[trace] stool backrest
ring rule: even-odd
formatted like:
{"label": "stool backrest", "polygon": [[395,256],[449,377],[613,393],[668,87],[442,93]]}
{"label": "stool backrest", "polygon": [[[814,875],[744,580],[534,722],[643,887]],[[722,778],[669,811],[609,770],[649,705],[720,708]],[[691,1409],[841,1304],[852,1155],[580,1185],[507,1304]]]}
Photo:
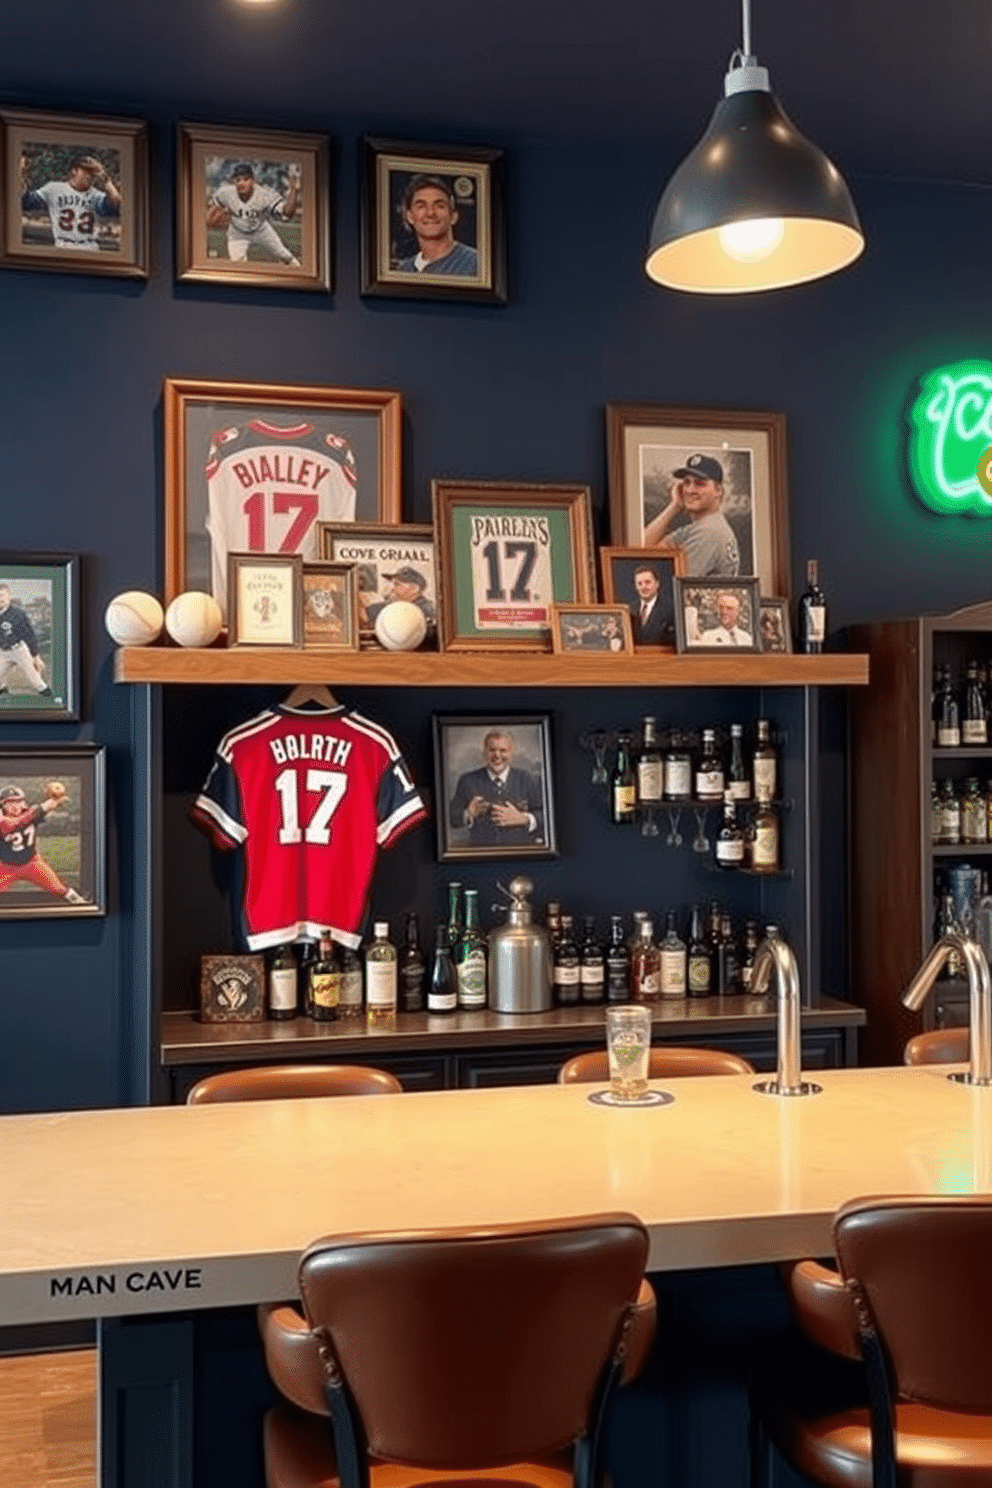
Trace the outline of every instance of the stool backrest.
{"label": "stool backrest", "polygon": [[187,1104],[252,1101],[352,1095],[370,1095],[402,1092],[402,1086],[395,1076],[385,1070],[359,1065],[326,1065],[286,1064],[225,1071],[205,1077],[192,1087],[187,1096]]}
{"label": "stool backrest", "polygon": [[966,1026],[927,1031],[911,1037],[905,1045],[903,1057],[904,1064],[912,1066],[968,1062],[970,1055],[970,1029]]}
{"label": "stool backrest", "polygon": [[890,1364],[894,1391],[899,1397],[947,1409],[992,1414],[992,1366],[989,1361],[992,1320],[992,1200],[987,1195],[859,1199],[844,1205],[835,1218],[834,1239],[842,1275],[863,1295]]}
{"label": "stool backrest", "polygon": [[515,1224],[484,1230],[425,1231],[399,1235],[327,1237],[308,1247],[299,1267],[301,1296],[311,1327],[319,1329],[358,1411],[370,1455],[421,1467],[439,1469],[492,1467],[562,1450],[586,1433],[598,1384],[619,1343],[643,1276],[648,1254],[648,1233],[634,1216],[620,1212],[540,1225]]}
{"label": "stool backrest", "polygon": [[[649,1058],[649,1078],[658,1079],[681,1077],[715,1075],[750,1074],[755,1072],[753,1066],[741,1056],[714,1049],[658,1045],[651,1048]],[[606,1083],[609,1079],[608,1055],[605,1049],[598,1049],[575,1055],[560,1067],[557,1083]]]}

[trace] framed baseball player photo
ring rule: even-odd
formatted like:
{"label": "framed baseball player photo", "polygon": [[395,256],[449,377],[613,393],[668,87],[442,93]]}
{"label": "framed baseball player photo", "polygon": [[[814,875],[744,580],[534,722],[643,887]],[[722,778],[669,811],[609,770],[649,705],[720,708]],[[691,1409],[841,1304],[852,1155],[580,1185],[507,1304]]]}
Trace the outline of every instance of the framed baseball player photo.
{"label": "framed baseball player photo", "polygon": [[499,305],[506,304],[506,239],[503,203],[503,151],[492,148],[418,144],[368,137],[362,141],[364,184],[362,207],[362,295],[463,301]]}
{"label": "framed baseball player photo", "polygon": [[414,605],[424,616],[425,633],[419,649],[432,649],[437,647],[437,611],[439,591],[434,528],[429,524],[404,524],[398,525],[321,523],[320,528],[321,546],[324,558],[354,565],[356,580],[360,645],[364,649],[385,649],[376,636],[376,619],[388,604],[401,601]]}
{"label": "framed baseball player photo", "polygon": [[632,653],[633,647],[630,612],[625,604],[580,605],[576,604],[553,605],[551,612],[552,648],[555,654],[589,654],[593,652]]}
{"label": "framed baseball player photo", "polygon": [[400,521],[401,401],[399,392],[167,379],[164,385],[165,509],[165,602],[190,588],[211,593],[227,616],[227,554],[300,554],[305,563],[320,560],[319,523],[394,523]]}
{"label": "framed baseball player photo", "polygon": [[651,547],[663,543],[679,546],[685,554],[687,578],[733,578],[757,575],[763,592],[789,597],[790,576],[786,474],[785,417],[782,413],[637,405],[607,405],[607,428],[610,528],[612,544]]}
{"label": "framed baseball player photo", "polygon": [[138,120],[5,110],[0,111],[2,133],[3,212],[0,218],[0,263],[16,267],[143,278],[149,273],[149,234],[147,126]]}
{"label": "framed baseball player photo", "polygon": [[329,139],[320,135],[180,123],[177,137],[176,274],[178,281],[236,283],[265,288],[329,291],[332,287]]}
{"label": "framed baseball player photo", "polygon": [[471,716],[433,715],[433,727],[437,849],[438,861],[557,857],[558,853],[553,793],[550,714]]}
{"label": "framed baseball player photo", "polygon": [[80,638],[79,558],[74,555],[0,552],[0,722],[63,722],[79,719]]}
{"label": "framed baseball player photo", "polygon": [[105,748],[90,744],[69,744],[56,748],[37,745],[0,746],[0,919],[100,916],[106,914],[106,841]]}

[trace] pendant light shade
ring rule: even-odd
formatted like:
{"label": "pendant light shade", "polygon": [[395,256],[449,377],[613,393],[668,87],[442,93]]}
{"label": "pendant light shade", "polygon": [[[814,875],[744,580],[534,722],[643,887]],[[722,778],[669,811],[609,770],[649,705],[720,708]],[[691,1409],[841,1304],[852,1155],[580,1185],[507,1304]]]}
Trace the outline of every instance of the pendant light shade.
{"label": "pendant light shade", "polygon": [[650,277],[663,285],[686,291],[729,294],[785,287],[827,275],[849,265],[863,251],[864,239],[854,204],[842,176],[829,159],[797,130],[769,89],[768,73],[749,56],[736,53],[725,81],[725,97],[718,103],[706,133],[671,178],[656,209],[645,268]]}

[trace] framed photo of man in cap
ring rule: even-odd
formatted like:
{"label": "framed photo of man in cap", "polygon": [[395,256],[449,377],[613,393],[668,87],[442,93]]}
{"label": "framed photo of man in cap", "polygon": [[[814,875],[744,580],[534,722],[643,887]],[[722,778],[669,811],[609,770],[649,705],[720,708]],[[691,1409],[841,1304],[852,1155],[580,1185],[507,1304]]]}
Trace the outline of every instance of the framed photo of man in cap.
{"label": "framed photo of man in cap", "polygon": [[607,405],[611,539],[614,544],[652,548],[664,543],[683,550],[687,577],[726,579],[757,576],[762,592],[789,596],[789,557],[784,414],[625,405]]}
{"label": "framed photo of man in cap", "polygon": [[438,584],[434,530],[431,524],[353,524],[319,523],[318,540],[323,560],[352,564],[356,571],[359,641],[361,649],[383,649],[375,635],[375,621],[385,605],[400,600],[414,604],[424,615],[428,629],[422,649],[436,648]]}

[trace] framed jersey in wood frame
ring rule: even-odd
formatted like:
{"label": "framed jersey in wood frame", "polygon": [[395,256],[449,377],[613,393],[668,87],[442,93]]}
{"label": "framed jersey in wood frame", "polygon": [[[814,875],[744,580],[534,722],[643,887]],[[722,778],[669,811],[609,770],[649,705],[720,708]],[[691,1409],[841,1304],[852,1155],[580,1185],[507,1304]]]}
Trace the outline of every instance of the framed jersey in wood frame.
{"label": "framed jersey in wood frame", "polygon": [[78,556],[1,551],[0,556],[0,722],[63,722],[79,719],[80,668],[80,562]]}
{"label": "framed jersey in wood frame", "polygon": [[94,744],[69,744],[57,747],[24,744],[0,747],[0,919],[97,916],[106,914],[106,842],[105,749]]}

